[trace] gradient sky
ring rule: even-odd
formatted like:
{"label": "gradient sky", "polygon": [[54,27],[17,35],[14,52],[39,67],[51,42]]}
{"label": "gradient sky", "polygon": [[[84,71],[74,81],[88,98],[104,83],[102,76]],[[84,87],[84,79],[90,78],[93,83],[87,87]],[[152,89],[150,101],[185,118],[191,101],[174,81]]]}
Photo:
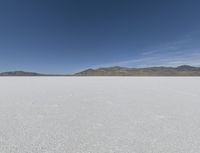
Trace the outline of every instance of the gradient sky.
{"label": "gradient sky", "polygon": [[120,66],[135,67],[158,66],[175,66],[185,64],[200,66],[200,0],[102,0],[0,0],[0,71],[20,70],[41,72],[44,73],[69,73],[76,72],[83,69],[100,67],[105,66]]}

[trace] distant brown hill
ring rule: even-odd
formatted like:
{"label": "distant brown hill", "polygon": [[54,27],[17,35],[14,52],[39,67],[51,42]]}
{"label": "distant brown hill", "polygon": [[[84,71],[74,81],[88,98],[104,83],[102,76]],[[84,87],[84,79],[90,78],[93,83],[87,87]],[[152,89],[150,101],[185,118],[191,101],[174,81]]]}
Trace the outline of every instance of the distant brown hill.
{"label": "distant brown hill", "polygon": [[45,74],[33,72],[21,71],[10,71],[6,72],[2,72],[1,71],[0,76],[69,76],[71,75],[57,74]]}
{"label": "distant brown hill", "polygon": [[0,76],[46,76],[43,74],[33,72],[29,72],[19,71],[12,71],[8,72],[4,72],[0,73]]}
{"label": "distant brown hill", "polygon": [[131,68],[121,67],[115,66],[117,67],[112,67],[93,69],[88,69],[75,74],[73,75],[78,76],[200,76],[200,68],[198,67],[194,67],[187,65],[181,65],[183,66],[173,67],[157,67],[139,68]]}

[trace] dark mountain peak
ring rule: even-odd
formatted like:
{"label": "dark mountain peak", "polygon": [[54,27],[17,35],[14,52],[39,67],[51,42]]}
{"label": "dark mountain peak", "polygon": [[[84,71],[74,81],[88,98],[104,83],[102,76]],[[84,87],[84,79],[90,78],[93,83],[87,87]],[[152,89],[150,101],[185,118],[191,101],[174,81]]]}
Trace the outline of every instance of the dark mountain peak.
{"label": "dark mountain peak", "polygon": [[182,65],[180,66],[179,66],[175,69],[183,71],[191,70],[194,71],[195,70],[199,70],[197,69],[199,68],[188,65]]}
{"label": "dark mountain peak", "polygon": [[94,71],[94,69],[90,68],[85,70],[83,71]]}

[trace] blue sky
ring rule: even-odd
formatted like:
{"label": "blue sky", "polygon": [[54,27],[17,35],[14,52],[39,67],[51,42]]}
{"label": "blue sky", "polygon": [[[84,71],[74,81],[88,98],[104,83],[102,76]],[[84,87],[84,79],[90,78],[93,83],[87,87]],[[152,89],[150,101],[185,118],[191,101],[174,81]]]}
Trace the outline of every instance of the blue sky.
{"label": "blue sky", "polygon": [[199,18],[200,10],[200,1],[196,0],[170,0],[168,1],[154,0],[68,0],[0,0],[0,71],[20,70],[41,72],[44,73],[70,73],[89,68],[93,68],[105,66],[149,67],[150,66],[175,66],[185,64],[200,66],[200,22]]}

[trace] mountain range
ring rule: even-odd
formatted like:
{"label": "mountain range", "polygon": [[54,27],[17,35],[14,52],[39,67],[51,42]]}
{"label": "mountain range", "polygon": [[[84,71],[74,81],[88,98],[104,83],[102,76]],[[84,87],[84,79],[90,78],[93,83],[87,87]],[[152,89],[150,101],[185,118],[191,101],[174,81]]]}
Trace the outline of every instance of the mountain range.
{"label": "mountain range", "polygon": [[200,67],[195,67],[187,65],[180,65],[182,66],[174,67],[157,67],[137,68],[131,68],[115,66],[116,67],[109,67],[93,69],[87,69],[83,71],[73,74],[68,75],[50,74],[44,74],[32,72],[18,71],[14,71],[4,72],[0,73],[0,76],[200,76]]}
{"label": "mountain range", "polygon": [[81,76],[200,76],[200,67],[194,67],[187,65],[181,65],[183,66],[173,67],[156,67],[138,68],[133,68],[121,67],[115,66],[117,67],[112,67],[93,69],[88,69],[77,73],[74,75]]}

